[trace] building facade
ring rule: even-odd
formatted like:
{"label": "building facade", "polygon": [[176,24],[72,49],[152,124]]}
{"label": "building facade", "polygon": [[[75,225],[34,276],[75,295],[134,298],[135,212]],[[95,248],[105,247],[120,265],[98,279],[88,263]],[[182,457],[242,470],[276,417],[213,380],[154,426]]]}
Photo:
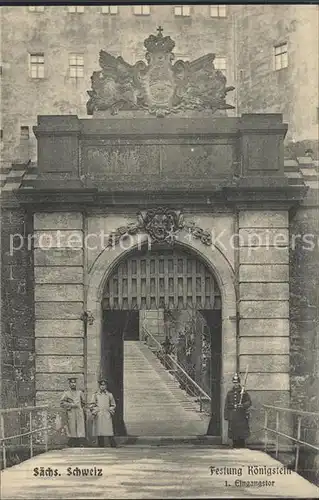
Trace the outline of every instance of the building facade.
{"label": "building facade", "polygon": [[318,6],[312,5],[247,5],[233,7],[232,23],[235,40],[236,55],[233,57],[236,62],[235,78],[237,85],[237,113],[258,112],[279,112],[283,114],[284,119],[289,125],[286,142],[311,141],[316,145],[318,141],[319,113],[318,79],[319,71],[318,63],[319,59],[318,44],[319,23]]}
{"label": "building facade", "polygon": [[[9,166],[13,160],[36,160],[36,142],[32,129],[38,114],[74,114],[85,117],[86,92],[91,74],[97,66],[99,49],[106,49],[113,55],[121,55],[131,64],[144,57],[140,35],[145,36],[159,25],[163,26],[165,33],[175,37],[176,44],[175,59],[191,60],[210,52],[216,54],[214,65],[225,73],[228,83],[235,86],[235,91],[228,101],[235,106],[235,114],[258,112],[280,112],[289,126],[285,144],[292,143],[292,150],[300,156],[309,148],[317,151],[318,129],[318,7],[314,5],[302,6],[258,5],[199,5],[89,6],[1,6],[2,52],[1,70],[2,104],[1,148],[3,169]],[[300,149],[295,145],[303,140]]]}
{"label": "building facade", "polygon": [[115,56],[121,55],[130,65],[144,58],[143,40],[161,24],[166,35],[174,36],[176,44],[175,59],[192,60],[211,52],[216,55],[215,66],[225,71],[229,84],[234,84],[229,6],[211,10],[209,5],[179,6],[168,5],[137,6],[121,6],[116,7],[84,6],[75,10],[70,6],[45,6],[30,10],[28,6],[1,8],[2,22],[2,117],[3,143],[2,157],[3,163],[7,166],[16,160],[36,160],[36,141],[32,128],[36,123],[38,114],[76,114],[80,117],[86,116],[87,91],[90,86],[90,78],[94,70],[98,68],[99,51],[103,48]]}

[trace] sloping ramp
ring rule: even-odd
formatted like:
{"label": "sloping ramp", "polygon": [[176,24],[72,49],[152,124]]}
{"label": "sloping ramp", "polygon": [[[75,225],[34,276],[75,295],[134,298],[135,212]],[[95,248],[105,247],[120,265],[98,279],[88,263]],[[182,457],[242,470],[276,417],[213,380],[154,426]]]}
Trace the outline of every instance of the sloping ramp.
{"label": "sloping ramp", "polygon": [[199,412],[199,406],[180,388],[178,383],[175,379],[164,367],[153,352],[143,343],[139,341],[125,341],[124,346],[124,417],[127,430],[129,435],[150,436],[187,436],[202,435],[206,433],[210,417]]}

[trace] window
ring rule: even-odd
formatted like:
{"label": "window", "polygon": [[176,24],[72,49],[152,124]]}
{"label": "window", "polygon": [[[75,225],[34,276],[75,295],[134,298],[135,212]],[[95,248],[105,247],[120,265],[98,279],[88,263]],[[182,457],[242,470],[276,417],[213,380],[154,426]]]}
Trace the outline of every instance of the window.
{"label": "window", "polygon": [[3,140],[3,131],[1,128],[0,133],[0,140]]}
{"label": "window", "polygon": [[287,67],[288,65],[288,56],[287,43],[285,43],[274,47],[274,68],[275,70],[279,70]]}
{"label": "window", "polygon": [[214,60],[214,65],[215,69],[217,69],[223,72],[224,74],[226,71],[226,58],[224,57],[216,57]]}
{"label": "window", "polygon": [[43,53],[39,53],[37,54],[30,54],[30,74],[31,78],[44,78],[44,55]]}
{"label": "window", "polygon": [[107,6],[102,6],[101,9],[102,14],[109,14],[113,15],[118,14],[118,6],[114,5],[105,5]]}
{"label": "window", "polygon": [[70,72],[69,73],[71,78],[80,78],[84,76],[84,60],[83,55],[79,54],[70,54],[69,59],[69,68]]}
{"label": "window", "polygon": [[68,9],[69,13],[84,13],[84,6],[82,5],[78,6],[74,5],[70,5],[69,7],[68,5]]}
{"label": "window", "polygon": [[210,16],[213,17],[226,17],[226,5],[211,5],[210,8]]}
{"label": "window", "polygon": [[44,10],[44,6],[36,5],[32,5],[34,6],[29,6],[28,8],[30,12],[43,12]]}
{"label": "window", "polygon": [[29,126],[21,126],[20,129],[20,136],[21,140],[28,140],[29,138]]}
{"label": "window", "polygon": [[175,16],[182,16],[187,17],[185,16],[190,16],[190,6],[188,5],[178,5],[174,7],[174,12]]}
{"label": "window", "polygon": [[133,11],[135,15],[150,15],[150,6],[148,5],[134,5],[133,7]]}

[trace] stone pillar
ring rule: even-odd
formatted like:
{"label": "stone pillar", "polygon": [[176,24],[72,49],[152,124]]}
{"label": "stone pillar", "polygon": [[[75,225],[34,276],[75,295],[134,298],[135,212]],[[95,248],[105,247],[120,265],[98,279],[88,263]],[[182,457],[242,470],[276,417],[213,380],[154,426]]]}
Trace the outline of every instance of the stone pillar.
{"label": "stone pillar", "polygon": [[82,214],[77,212],[54,212],[50,213],[34,213],[34,261],[35,283],[35,342],[36,364],[36,400],[38,404],[43,403],[58,404],[62,391],[68,387],[68,377],[72,375],[77,376],[79,388],[84,389],[84,379],[83,324],[81,317],[83,310],[83,221]]}
{"label": "stone pillar", "polygon": [[[251,395],[256,411],[252,411],[251,419],[252,429],[251,441],[258,441],[263,435],[257,431],[263,424],[263,415],[261,411],[261,404],[267,404],[285,407],[289,407],[289,275],[288,212],[284,210],[244,210],[239,212],[239,310],[240,314],[239,331],[239,363],[240,371],[243,377],[247,365],[249,365],[247,388]],[[287,421],[282,424],[283,433],[287,428]]]}

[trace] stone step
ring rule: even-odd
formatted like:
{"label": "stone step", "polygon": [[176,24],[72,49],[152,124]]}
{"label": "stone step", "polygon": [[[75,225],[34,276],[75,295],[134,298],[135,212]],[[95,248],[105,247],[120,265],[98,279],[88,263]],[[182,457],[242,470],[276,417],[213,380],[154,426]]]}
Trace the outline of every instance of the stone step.
{"label": "stone step", "polygon": [[221,436],[212,436],[200,435],[198,436],[131,436],[123,437],[119,438],[119,442],[128,445],[138,445],[161,446],[166,446],[178,444],[183,445],[214,445],[220,448],[221,446]]}

